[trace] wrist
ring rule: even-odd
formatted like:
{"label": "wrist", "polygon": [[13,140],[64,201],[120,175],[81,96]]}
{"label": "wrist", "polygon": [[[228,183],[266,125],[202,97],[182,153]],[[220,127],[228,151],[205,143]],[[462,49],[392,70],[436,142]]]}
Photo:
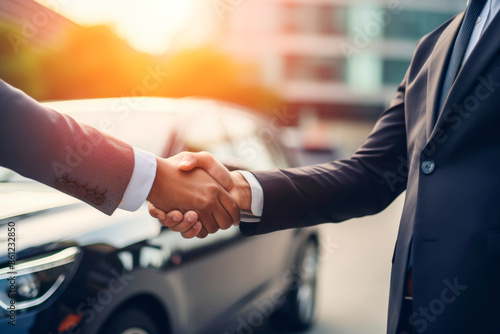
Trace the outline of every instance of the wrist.
{"label": "wrist", "polygon": [[156,169],[156,174],[152,185],[149,193],[146,199],[150,202],[154,204],[155,200],[155,195],[159,190],[158,191],[159,184],[158,179],[160,166],[160,162],[157,156],[156,160],[157,164]]}
{"label": "wrist", "polygon": [[[238,172],[231,172],[234,184],[234,197],[240,209],[241,210],[245,210],[250,211],[251,209],[252,195],[250,186],[244,177]],[[233,195],[233,191],[231,191],[230,194]]]}
{"label": "wrist", "polygon": [[150,191],[147,197],[147,200],[157,207],[158,203],[158,199],[165,196],[165,189],[163,189],[165,185],[165,178],[170,174],[164,171],[169,167],[168,162],[164,159],[156,157],[156,174]]}

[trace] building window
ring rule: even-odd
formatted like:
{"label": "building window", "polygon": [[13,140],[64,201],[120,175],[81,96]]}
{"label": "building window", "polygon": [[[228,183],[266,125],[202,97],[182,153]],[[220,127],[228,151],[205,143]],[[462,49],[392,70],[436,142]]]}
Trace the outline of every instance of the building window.
{"label": "building window", "polygon": [[314,81],[341,81],[345,80],[344,75],[345,59],[343,58],[308,56],[289,55],[285,57],[285,78],[291,80]]}
{"label": "building window", "polygon": [[402,81],[410,62],[409,60],[403,60],[385,59],[383,62],[383,83],[387,85],[398,85]]}
{"label": "building window", "polygon": [[345,8],[330,6],[328,5],[318,6],[318,32],[326,34],[346,34],[347,30],[347,21],[346,23],[347,12]]}
{"label": "building window", "polygon": [[283,28],[284,32],[291,33],[316,34],[346,34],[346,9],[329,5],[309,5],[287,4],[283,6],[282,15]]}
{"label": "building window", "polygon": [[385,36],[390,38],[411,39],[419,39],[439,26],[455,14],[456,13],[430,12],[411,10],[407,10],[400,13],[392,15],[390,23],[385,27]]}

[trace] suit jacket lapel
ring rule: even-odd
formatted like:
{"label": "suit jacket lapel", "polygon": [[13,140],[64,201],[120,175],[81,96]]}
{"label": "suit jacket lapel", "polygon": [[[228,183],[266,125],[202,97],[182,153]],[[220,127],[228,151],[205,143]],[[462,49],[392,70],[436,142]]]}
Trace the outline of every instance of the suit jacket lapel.
{"label": "suit jacket lapel", "polygon": [[464,13],[460,13],[455,18],[442,33],[437,42],[436,46],[431,55],[428,71],[427,85],[426,130],[427,138],[429,138],[436,122],[437,109],[438,107],[443,83],[446,73],[450,56],[453,49],[455,39],[457,35],[463,19]]}
{"label": "suit jacket lapel", "polygon": [[[500,30],[500,15],[496,15],[484,32],[460,71],[452,87],[443,107],[443,111],[452,108],[454,104],[460,102],[466,98],[466,96],[477,82],[481,74],[490,63],[492,59],[500,50],[500,42],[498,42],[498,33]],[[445,122],[442,115],[444,113],[440,113],[433,131],[431,134],[431,138],[438,128],[442,127]]]}

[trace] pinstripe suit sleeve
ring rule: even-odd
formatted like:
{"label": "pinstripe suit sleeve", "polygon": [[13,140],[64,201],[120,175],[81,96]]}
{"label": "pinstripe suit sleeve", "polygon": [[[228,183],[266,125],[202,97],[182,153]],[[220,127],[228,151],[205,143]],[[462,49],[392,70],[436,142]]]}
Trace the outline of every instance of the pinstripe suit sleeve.
{"label": "pinstripe suit sleeve", "polygon": [[77,123],[74,119],[43,106],[22,92],[0,80],[0,165],[13,170],[26,177],[33,179],[77,198],[109,215],[118,207],[131,177],[134,166],[134,152],[131,146],[113,137],[104,134],[89,126]]}

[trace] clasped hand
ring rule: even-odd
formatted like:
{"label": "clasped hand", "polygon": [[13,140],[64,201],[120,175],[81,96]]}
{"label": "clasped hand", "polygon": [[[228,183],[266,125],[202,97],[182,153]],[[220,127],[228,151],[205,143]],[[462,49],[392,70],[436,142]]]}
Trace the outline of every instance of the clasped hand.
{"label": "clasped hand", "polygon": [[240,209],[249,210],[251,201],[251,191],[249,185],[239,172],[230,172],[219,162],[207,152],[194,153],[184,152],[167,159],[157,158],[157,174],[148,198],[149,204],[149,213],[172,231],[180,232],[184,238],[191,238],[195,237],[202,238],[221,229],[227,229],[233,225],[238,225],[240,221]]}

